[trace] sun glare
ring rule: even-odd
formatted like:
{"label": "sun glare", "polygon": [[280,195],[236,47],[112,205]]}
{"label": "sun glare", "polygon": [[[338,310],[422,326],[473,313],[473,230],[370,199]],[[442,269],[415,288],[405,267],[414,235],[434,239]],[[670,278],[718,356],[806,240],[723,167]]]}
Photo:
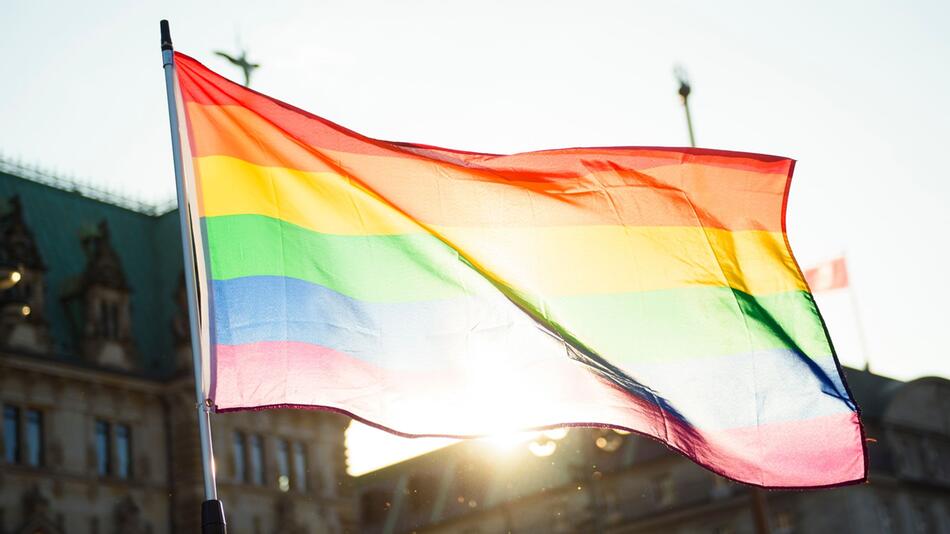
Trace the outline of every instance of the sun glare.
{"label": "sun glare", "polygon": [[503,432],[480,439],[499,452],[508,452],[512,451],[523,444],[535,438],[539,434],[536,432]]}
{"label": "sun glare", "polygon": [[[346,432],[346,439],[348,472],[355,477],[457,443],[462,440],[442,438],[404,438],[366,425],[353,420]],[[521,450],[526,450],[536,457],[547,457],[555,452],[559,442],[569,434],[569,428],[556,428],[543,431],[515,432],[503,432],[474,440],[485,444],[484,450],[486,454],[494,454],[504,456],[514,455]]]}

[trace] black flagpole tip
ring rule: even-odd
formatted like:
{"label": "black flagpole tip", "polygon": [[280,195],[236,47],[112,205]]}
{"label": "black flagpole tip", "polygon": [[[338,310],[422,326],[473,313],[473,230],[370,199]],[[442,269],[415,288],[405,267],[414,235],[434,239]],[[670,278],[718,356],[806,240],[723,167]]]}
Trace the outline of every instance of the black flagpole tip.
{"label": "black flagpole tip", "polygon": [[161,50],[173,50],[172,42],[170,34],[170,30],[168,21],[164,19],[160,21],[161,37]]}

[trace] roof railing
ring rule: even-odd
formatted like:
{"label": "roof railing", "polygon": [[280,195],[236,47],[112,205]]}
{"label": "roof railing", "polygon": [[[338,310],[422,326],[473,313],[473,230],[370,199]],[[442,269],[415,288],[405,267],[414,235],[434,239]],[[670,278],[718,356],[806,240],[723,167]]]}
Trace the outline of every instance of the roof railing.
{"label": "roof railing", "polygon": [[0,171],[61,190],[75,193],[84,197],[147,215],[156,216],[167,213],[177,208],[177,202],[174,198],[160,201],[152,201],[141,198],[136,198],[103,188],[77,178],[60,175],[53,171],[42,169],[37,166],[31,166],[19,160],[13,160],[0,153]]}

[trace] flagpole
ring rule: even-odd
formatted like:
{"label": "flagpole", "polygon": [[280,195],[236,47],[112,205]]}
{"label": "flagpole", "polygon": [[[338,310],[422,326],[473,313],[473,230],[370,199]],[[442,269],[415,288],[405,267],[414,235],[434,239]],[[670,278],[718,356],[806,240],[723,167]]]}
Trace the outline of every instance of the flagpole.
{"label": "flagpole", "polygon": [[[862,319],[860,309],[851,279],[850,273],[847,274],[847,285],[846,290],[848,294],[853,315],[855,319],[861,350],[865,365],[864,371],[871,372],[870,365],[870,358],[863,320]],[[848,272],[847,263],[847,256],[846,252],[842,252],[846,273]]]}
{"label": "flagpole", "polygon": [[189,315],[189,322],[196,396],[196,404],[205,499],[201,507],[201,534],[227,534],[222,502],[217,499],[217,494],[210,422],[211,405],[203,389],[201,347],[199,333],[194,251],[186,191],[184,184],[180,129],[175,86],[175,75],[174,54],[168,21],[160,20],[162,54],[167,96],[177,194],[179,217],[183,251],[184,273]]}

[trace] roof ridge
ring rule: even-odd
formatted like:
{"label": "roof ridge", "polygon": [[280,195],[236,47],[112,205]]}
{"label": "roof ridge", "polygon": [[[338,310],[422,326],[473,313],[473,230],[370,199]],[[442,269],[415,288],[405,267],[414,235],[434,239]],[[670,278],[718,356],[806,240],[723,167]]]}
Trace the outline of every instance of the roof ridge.
{"label": "roof ridge", "polygon": [[77,178],[58,175],[51,172],[27,165],[18,160],[14,161],[0,154],[0,171],[30,181],[51,187],[62,191],[74,193],[82,197],[150,216],[160,216],[177,208],[177,200],[171,199],[160,201],[149,201],[116,192],[112,192],[88,183],[81,182]]}

